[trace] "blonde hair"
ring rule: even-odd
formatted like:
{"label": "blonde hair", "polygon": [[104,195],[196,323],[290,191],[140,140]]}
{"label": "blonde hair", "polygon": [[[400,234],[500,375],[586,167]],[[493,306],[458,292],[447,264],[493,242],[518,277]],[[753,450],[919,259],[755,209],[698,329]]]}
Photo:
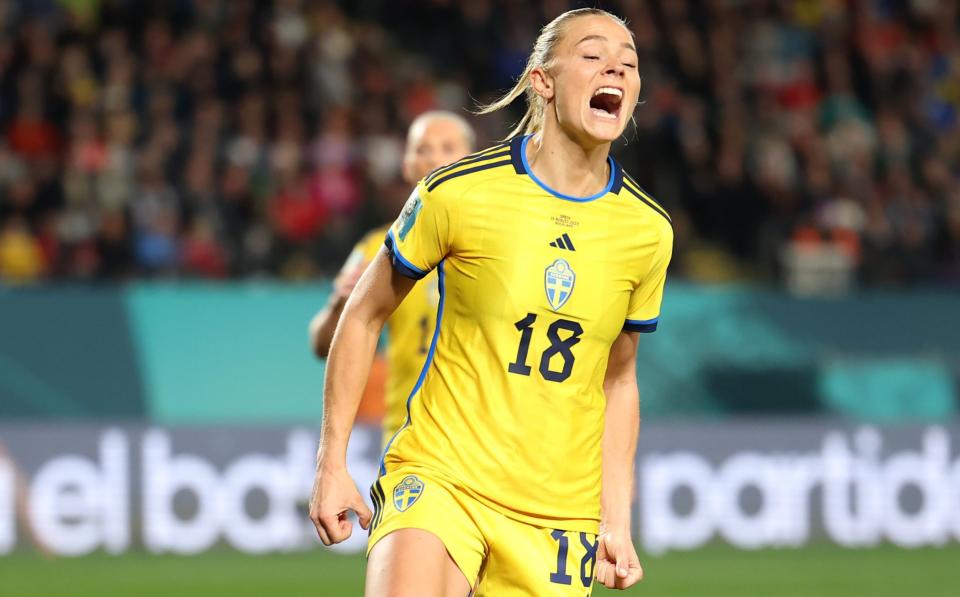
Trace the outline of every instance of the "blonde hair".
{"label": "blonde hair", "polygon": [[538,67],[548,71],[554,64],[556,47],[561,39],[565,25],[575,18],[587,16],[604,16],[612,19],[626,28],[627,24],[623,19],[605,10],[594,8],[583,8],[564,12],[543,27],[535,43],[524,70],[512,89],[498,99],[479,108],[476,114],[488,114],[508,107],[516,99],[525,93],[527,108],[525,114],[507,136],[507,139],[522,134],[530,134],[538,132],[543,126],[545,115],[546,101],[534,91],[531,82],[531,72]]}

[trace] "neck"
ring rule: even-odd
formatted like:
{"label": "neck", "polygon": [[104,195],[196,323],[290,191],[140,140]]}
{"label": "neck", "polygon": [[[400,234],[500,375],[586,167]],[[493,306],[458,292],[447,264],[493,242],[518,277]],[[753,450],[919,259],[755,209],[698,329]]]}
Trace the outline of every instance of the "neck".
{"label": "neck", "polygon": [[542,131],[534,135],[527,144],[527,161],[537,178],[557,192],[577,197],[591,196],[601,191],[608,183],[610,174],[608,160],[610,142],[594,145],[584,145],[568,135],[559,125],[548,121]]}

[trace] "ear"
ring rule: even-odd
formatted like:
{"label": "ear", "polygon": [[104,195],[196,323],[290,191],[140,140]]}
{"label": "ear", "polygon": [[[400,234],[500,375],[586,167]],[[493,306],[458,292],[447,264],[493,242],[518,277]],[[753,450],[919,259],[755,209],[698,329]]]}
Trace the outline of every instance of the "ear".
{"label": "ear", "polygon": [[536,93],[548,101],[553,99],[555,93],[554,80],[542,67],[537,67],[530,71],[530,80],[531,86]]}

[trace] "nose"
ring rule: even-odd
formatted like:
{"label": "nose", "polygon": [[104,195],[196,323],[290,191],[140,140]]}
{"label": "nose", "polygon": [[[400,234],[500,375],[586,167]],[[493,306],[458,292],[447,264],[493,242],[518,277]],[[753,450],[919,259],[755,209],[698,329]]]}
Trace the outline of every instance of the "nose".
{"label": "nose", "polygon": [[604,74],[612,75],[614,76],[621,77],[625,76],[626,68],[623,64],[618,61],[611,61],[606,67]]}

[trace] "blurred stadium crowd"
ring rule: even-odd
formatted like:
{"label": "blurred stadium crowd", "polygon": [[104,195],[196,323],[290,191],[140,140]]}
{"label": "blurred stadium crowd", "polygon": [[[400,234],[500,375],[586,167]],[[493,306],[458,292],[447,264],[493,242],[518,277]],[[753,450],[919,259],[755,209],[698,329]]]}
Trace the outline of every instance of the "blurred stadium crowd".
{"label": "blurred stadium crowd", "polygon": [[[360,233],[391,218],[409,192],[398,177],[405,127],[419,112],[438,107],[463,110],[511,85],[541,24],[576,3],[558,0],[256,1],[246,0],[0,0],[0,280],[270,277],[301,279],[334,271]],[[837,270],[847,279],[873,285],[960,285],[960,4],[952,0],[627,0],[598,3],[629,19],[635,32],[644,90],[629,141],[614,148],[625,167],[672,211],[677,232],[676,271],[696,280],[787,279],[793,270]],[[492,142],[508,131],[509,115],[475,119],[482,141]]]}

